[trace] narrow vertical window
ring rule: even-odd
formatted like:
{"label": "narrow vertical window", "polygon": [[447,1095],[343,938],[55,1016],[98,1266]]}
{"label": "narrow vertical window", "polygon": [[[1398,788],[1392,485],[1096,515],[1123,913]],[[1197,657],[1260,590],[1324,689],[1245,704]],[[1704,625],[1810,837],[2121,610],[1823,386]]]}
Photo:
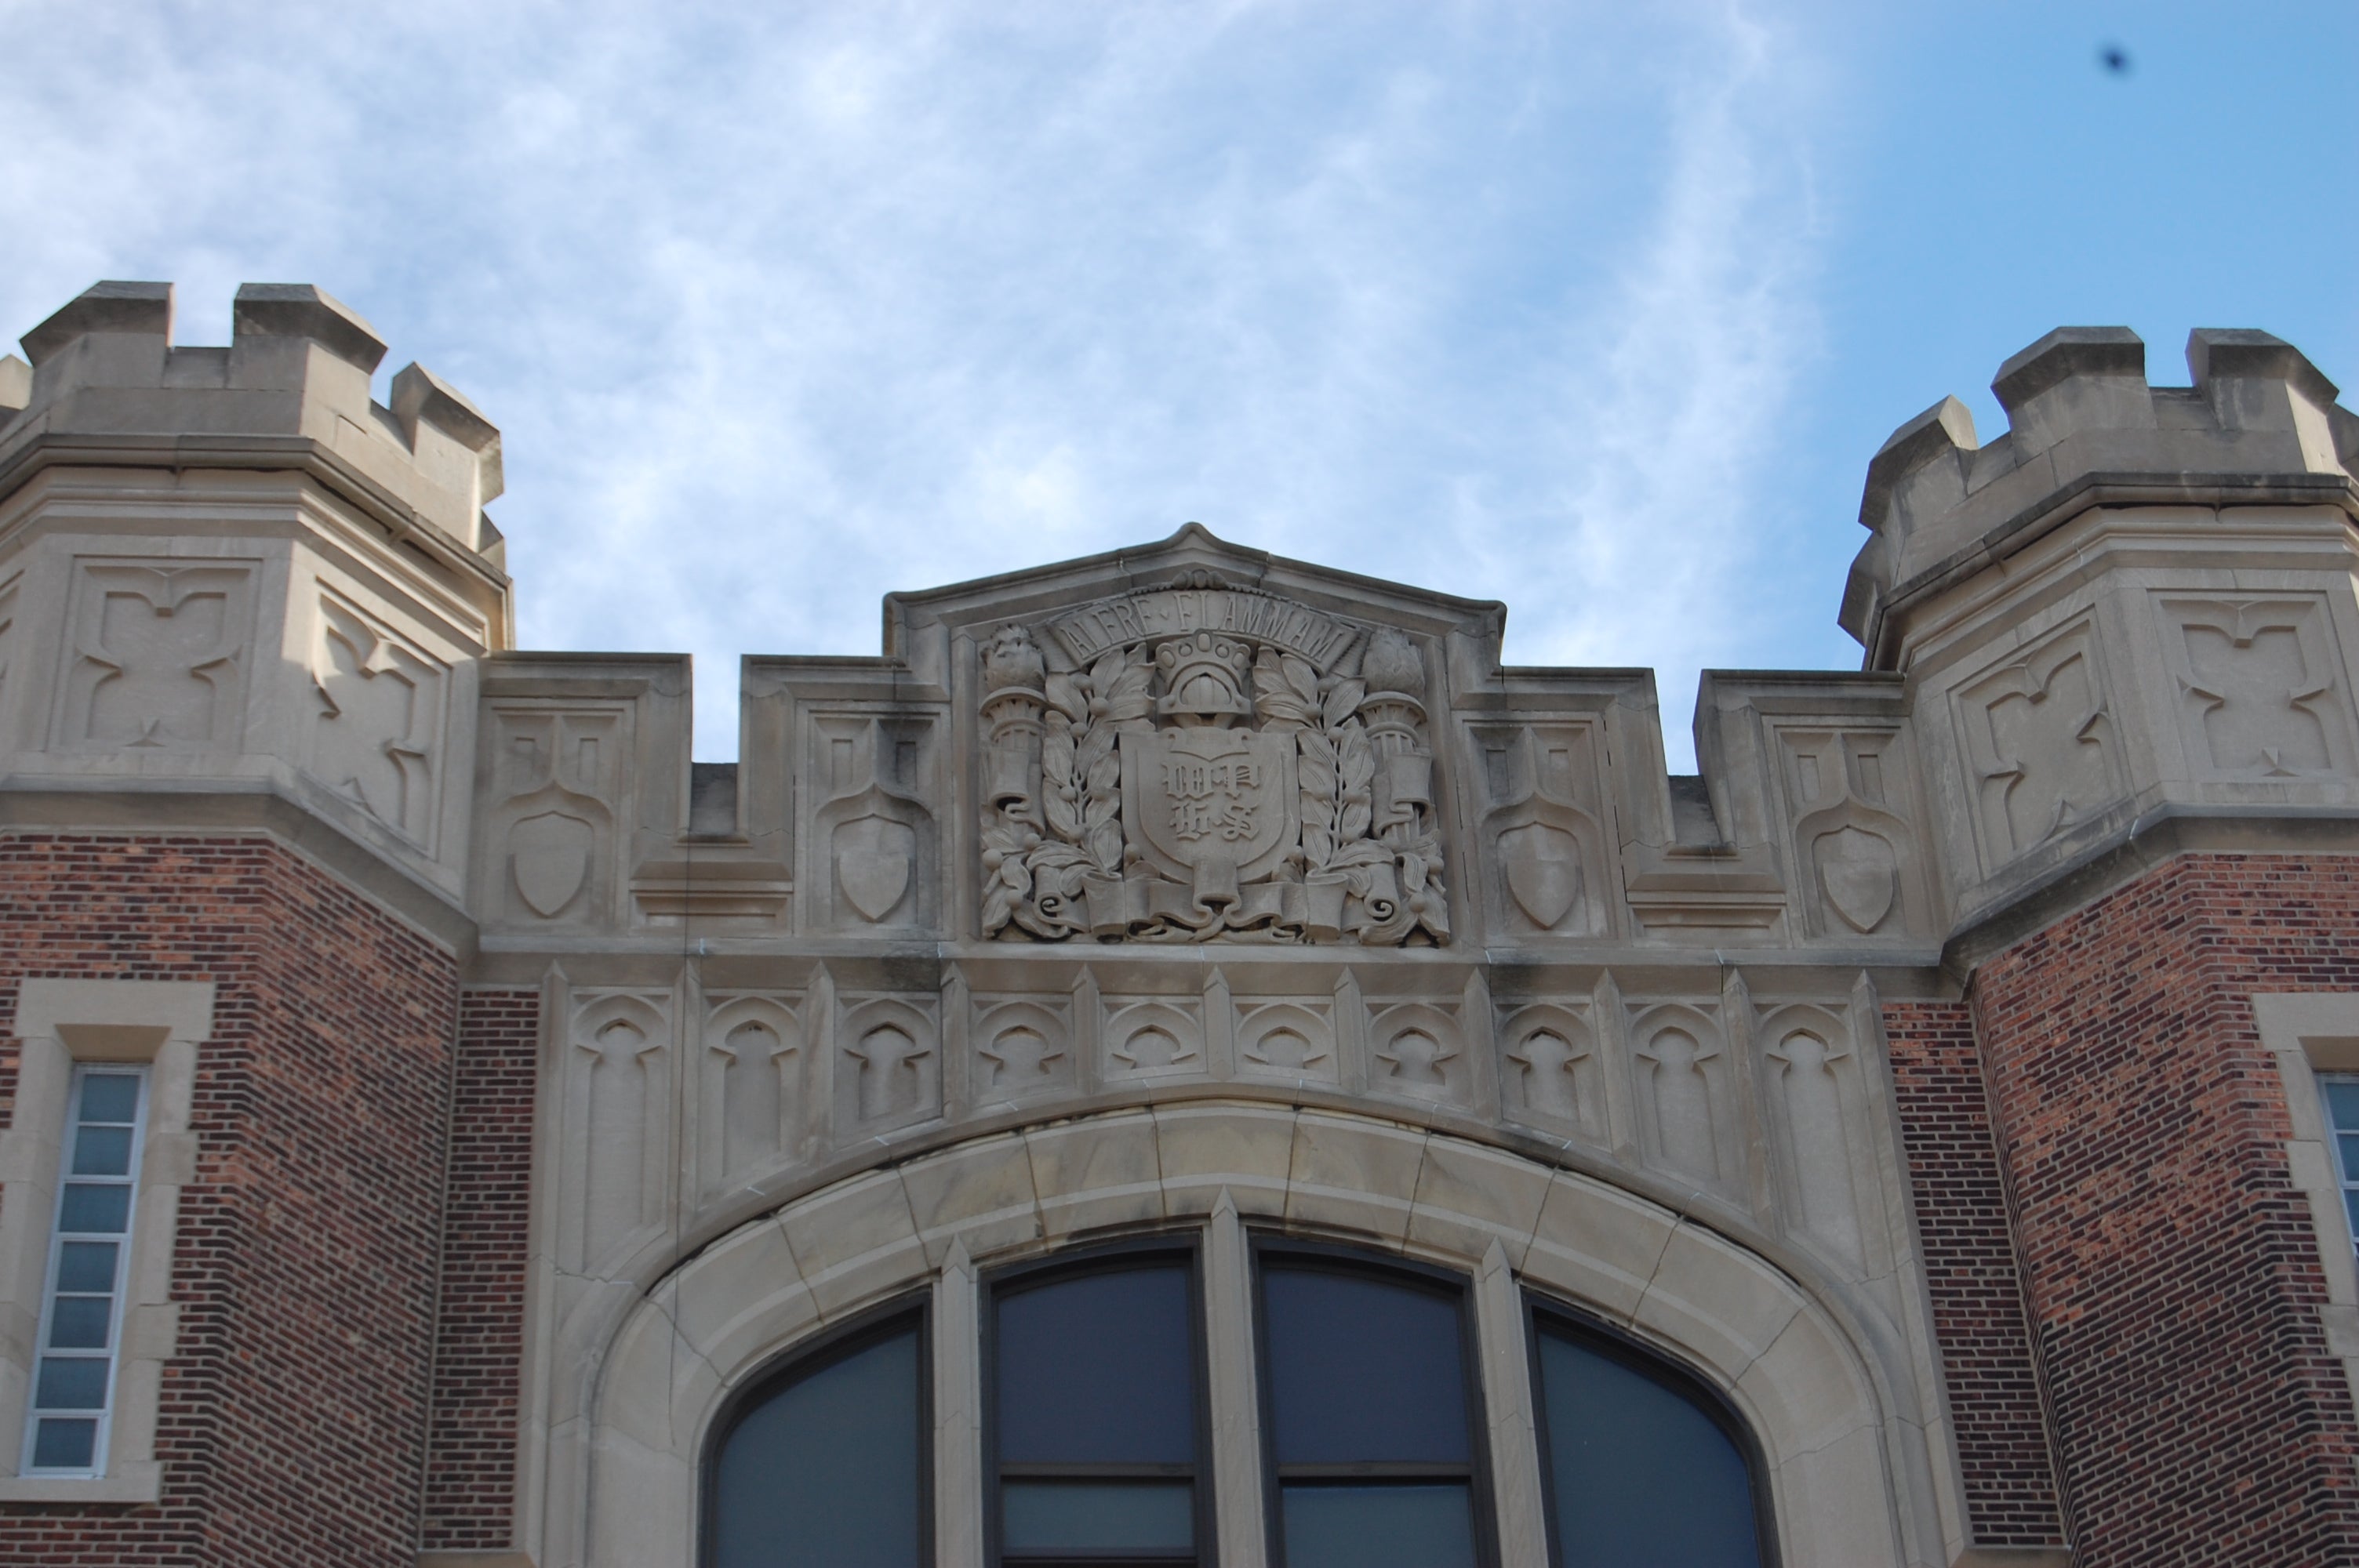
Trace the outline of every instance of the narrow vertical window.
{"label": "narrow vertical window", "polygon": [[2359,1076],[2339,1076],[2320,1078],[2328,1117],[2330,1137],[2334,1148],[2337,1177],[2354,1245],[2359,1247]]}
{"label": "narrow vertical window", "polygon": [[1166,1254],[1100,1262],[1085,1272],[1016,1281],[995,1289],[993,1297],[993,1456],[996,1470],[996,1539],[1002,1564],[1061,1563],[1194,1564],[1203,1510],[1199,1462],[1202,1425],[1193,1260]]}
{"label": "narrow vertical window", "polygon": [[1477,1471],[1463,1292],[1406,1271],[1375,1271],[1273,1250],[1262,1259],[1264,1367],[1278,1511],[1274,1534],[1283,1568],[1473,1568],[1480,1563],[1484,1501],[1474,1485]]}
{"label": "narrow vertical window", "polygon": [[728,1420],[713,1465],[708,1534],[711,1568],[921,1568],[929,1550],[922,1317],[906,1317],[816,1352],[755,1390]]}
{"label": "narrow vertical window", "polygon": [[1636,1350],[1542,1314],[1535,1315],[1536,1343],[1554,1568],[1763,1568],[1760,1494],[1732,1413],[1689,1379]]}
{"label": "narrow vertical window", "polygon": [[104,1469],[144,1121],[146,1075],[144,1068],[90,1065],[76,1067],[70,1092],[47,1287],[42,1303],[33,1395],[28,1412],[26,1475],[96,1476]]}

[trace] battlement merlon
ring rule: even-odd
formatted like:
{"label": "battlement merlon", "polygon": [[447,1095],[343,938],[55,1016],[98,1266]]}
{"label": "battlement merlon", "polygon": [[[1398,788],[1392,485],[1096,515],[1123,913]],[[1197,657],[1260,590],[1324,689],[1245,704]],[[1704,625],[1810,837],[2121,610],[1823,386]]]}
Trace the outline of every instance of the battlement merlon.
{"label": "battlement merlon", "polygon": [[451,570],[485,579],[505,595],[504,543],[483,510],[504,488],[498,428],[462,395],[414,362],[394,377],[391,408],[373,402],[369,384],[387,346],[365,319],[313,285],[242,284],[234,297],[233,342],[225,348],[173,345],[174,289],[170,283],[107,281],[96,284],[23,337],[27,360],[0,359],[0,487],[31,465],[61,461],[98,465],[255,468],[282,450],[358,503],[397,535]]}
{"label": "battlement merlon", "polygon": [[2186,345],[2191,387],[2149,387],[2142,339],[2126,328],[2060,328],[2005,362],[1992,387],[2011,422],[2007,434],[1979,444],[1969,411],[1951,396],[1898,427],[1869,464],[1859,520],[1874,535],[1853,563],[1839,621],[1865,648],[1868,669],[1895,668],[1901,622],[1909,608],[2013,554],[2090,507],[2107,505],[2332,505],[2359,518],[2359,417],[2336,403],[2337,388],[2295,348],[2266,332],[2197,328]]}

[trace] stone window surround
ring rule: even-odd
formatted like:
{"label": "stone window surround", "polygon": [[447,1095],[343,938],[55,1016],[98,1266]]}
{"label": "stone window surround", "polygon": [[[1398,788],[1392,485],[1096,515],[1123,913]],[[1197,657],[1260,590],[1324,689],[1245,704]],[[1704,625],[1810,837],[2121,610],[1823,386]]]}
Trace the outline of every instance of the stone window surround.
{"label": "stone window surround", "polygon": [[[189,1128],[198,1046],[212,1037],[215,987],[211,982],[104,980],[29,978],[21,982],[12,1033],[22,1042],[14,1122],[0,1137],[0,1503],[141,1503],[159,1500],[162,1475],[154,1446],[163,1365],[176,1351],[179,1309],[169,1299],[180,1190],[193,1175],[195,1143]],[[142,1064],[150,1067],[148,1119],[135,1208],[105,1473],[96,1477],[24,1477],[19,1473],[42,1291],[45,1287],[69,1089],[76,1065],[105,1062]]]}
{"label": "stone window surround", "polygon": [[2252,996],[2256,1024],[2263,1044],[2276,1061],[2293,1131],[2285,1148],[2293,1185],[2307,1197],[2329,1300],[2321,1312],[2329,1348],[2342,1360],[2355,1404],[2359,1402],[2359,1263],[2339,1182],[2320,1078],[2321,1075],[2359,1073],[2359,993],[2280,993]]}
{"label": "stone window surround", "polygon": [[[1192,1141],[1216,1163],[1187,1175],[1165,1166],[1151,1206],[1105,1142],[1130,1116],[1067,1124],[1064,1158],[1000,1134],[820,1190],[706,1248],[636,1303],[608,1341],[582,1422],[551,1433],[557,1491],[579,1500],[547,1516],[535,1562],[682,1568],[693,1564],[703,1441],[730,1394],[852,1316],[924,1292],[931,1312],[938,1568],[980,1568],[983,1562],[978,1297],[982,1271],[1099,1236],[1194,1230],[1203,1249],[1217,1556],[1226,1568],[1262,1568],[1264,1493],[1249,1304],[1250,1228],[1271,1225],[1446,1267],[1469,1279],[1502,1563],[1521,1568],[1546,1562],[1545,1519],[1530,1379],[1527,1303],[1534,1294],[1596,1318],[1680,1362],[1729,1399],[1759,1443],[1783,1561],[1835,1566],[1915,1561],[1898,1539],[1888,1413],[1875,1379],[1837,1320],[1786,1274],[1701,1227],[1609,1185],[1506,1153],[1358,1117],[1311,1112],[1336,1186],[1283,1164],[1284,1141],[1297,1118],[1238,1105],[1191,1107]],[[998,1163],[1032,1164],[1042,1201],[1077,1223],[1057,1238],[1018,1234]],[[904,1195],[920,1178],[962,1216]],[[1552,1214],[1508,1219],[1524,1200]]]}

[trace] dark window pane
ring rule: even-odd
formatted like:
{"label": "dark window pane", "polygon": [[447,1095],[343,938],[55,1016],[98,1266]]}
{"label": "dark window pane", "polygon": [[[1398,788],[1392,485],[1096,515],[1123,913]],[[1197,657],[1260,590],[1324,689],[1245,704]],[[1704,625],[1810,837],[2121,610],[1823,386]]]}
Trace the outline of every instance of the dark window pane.
{"label": "dark window pane", "polygon": [[998,1298],[996,1383],[999,1458],[1009,1463],[1073,1463],[1188,1464],[1195,1457],[1193,1348],[1187,1268],[1156,1265],[1095,1272],[1005,1293]]}
{"label": "dark window pane", "polygon": [[114,1291],[117,1244],[109,1242],[64,1242],[60,1249],[58,1289],[62,1292],[110,1293]]}
{"label": "dark window pane", "polygon": [[1266,1336],[1279,1465],[1381,1462],[1466,1463],[1470,1454],[1457,1303],[1440,1292],[1352,1274],[1276,1262],[1266,1267]]}
{"label": "dark window pane", "polygon": [[1161,1551],[1185,1554],[1193,1549],[1193,1487],[1187,1482],[1110,1482],[1009,1481],[1004,1485],[1003,1546],[1009,1552],[1049,1551]]}
{"label": "dark window pane", "polygon": [[94,1074],[84,1076],[79,1120],[89,1122],[131,1123],[136,1118],[139,1083],[137,1077],[118,1074]]}
{"label": "dark window pane", "polygon": [[40,1362],[34,1406],[40,1410],[77,1411],[103,1409],[109,1363],[103,1358],[43,1357]]}
{"label": "dark window pane", "polygon": [[1463,1484],[1383,1486],[1288,1486],[1283,1491],[1285,1568],[1474,1568],[1473,1526],[1467,1489]]}
{"label": "dark window pane", "polygon": [[2347,1132],[2338,1135],[2337,1141],[2343,1176],[2346,1181],[2359,1181],[2359,1132]]}
{"label": "dark window pane", "polygon": [[787,1386],[743,1419],[728,1437],[716,1468],[715,1568],[919,1568],[923,1538],[918,1335],[910,1330],[866,1346]]}
{"label": "dark window pane", "polygon": [[60,1207],[60,1230],[71,1233],[123,1233],[127,1227],[131,1194],[130,1185],[68,1183]]}
{"label": "dark window pane", "polygon": [[110,1296],[59,1296],[52,1304],[49,1349],[105,1349],[113,1303]]}
{"label": "dark window pane", "polygon": [[1757,1568],[1759,1561],[1750,1477],[1744,1456],[1725,1431],[1690,1398],[1566,1335],[1542,1332],[1538,1348],[1559,1547],[1558,1568]]}
{"label": "dark window pane", "polygon": [[78,1418],[61,1419],[44,1418],[37,1422],[32,1465],[35,1468],[71,1469],[90,1469],[93,1465],[96,1421]]}
{"label": "dark window pane", "polygon": [[83,1126],[76,1132],[71,1173],[77,1175],[128,1175],[130,1168],[132,1129],[125,1127],[102,1127]]}

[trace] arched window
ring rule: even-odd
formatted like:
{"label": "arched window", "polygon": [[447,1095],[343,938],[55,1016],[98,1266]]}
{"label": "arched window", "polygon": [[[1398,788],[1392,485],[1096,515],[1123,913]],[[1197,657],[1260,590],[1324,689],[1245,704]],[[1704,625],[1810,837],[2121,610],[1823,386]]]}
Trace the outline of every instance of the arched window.
{"label": "arched window", "polygon": [[1734,1413],[1715,1393],[1647,1351],[1541,1306],[1531,1317],[1553,1568],[1767,1568],[1765,1493],[1758,1484],[1749,1440]]}
{"label": "arched window", "polygon": [[923,1312],[904,1312],[822,1344],[754,1387],[724,1414],[711,1464],[706,1535],[708,1568],[924,1568],[931,1553]]}
{"label": "arched window", "polygon": [[[943,1410],[980,1410],[944,1433],[944,1538],[982,1541],[990,1568],[1196,1568],[1227,1530],[1263,1535],[1270,1568],[1499,1568],[1501,1535],[1535,1541],[1545,1524],[1551,1568],[1777,1568],[1766,1487],[1756,1447],[1732,1405],[1709,1385],[1633,1340],[1538,1298],[1477,1297],[1468,1278],[1441,1269],[1239,1227],[1232,1216],[1224,1241],[1157,1237],[1001,1270],[939,1298],[964,1303],[943,1324]],[[819,1341],[724,1407],[707,1466],[704,1568],[925,1568],[935,1533],[929,1309],[901,1309]],[[1503,1440],[1496,1459],[1527,1470],[1502,1504],[1485,1408],[1501,1409],[1482,1368],[1516,1365],[1527,1345],[1537,1431]],[[1246,1446],[1223,1462],[1262,1471],[1258,1515],[1250,1485],[1214,1494],[1216,1431]]]}
{"label": "arched window", "polygon": [[1125,1564],[1195,1564],[1210,1525],[1201,1460],[1205,1427],[1195,1263],[1192,1253],[1164,1249],[1103,1255],[1082,1263],[1000,1277],[990,1291],[986,1442],[996,1486],[986,1502],[1002,1565],[1120,1560]]}
{"label": "arched window", "polygon": [[1259,1262],[1266,1445],[1276,1517],[1270,1521],[1274,1560],[1287,1568],[1473,1568],[1488,1562],[1488,1509],[1477,1438],[1481,1429],[1462,1284],[1443,1277],[1332,1254],[1272,1246],[1262,1249]]}

